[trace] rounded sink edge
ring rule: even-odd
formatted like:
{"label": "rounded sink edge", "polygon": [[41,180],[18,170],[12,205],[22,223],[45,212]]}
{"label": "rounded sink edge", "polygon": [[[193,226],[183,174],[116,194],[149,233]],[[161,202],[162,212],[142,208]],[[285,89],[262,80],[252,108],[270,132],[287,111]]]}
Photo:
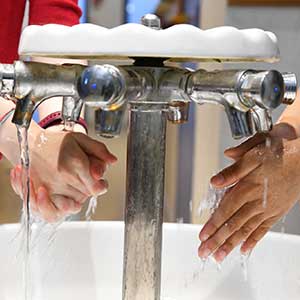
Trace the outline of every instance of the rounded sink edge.
{"label": "rounded sink edge", "polygon": [[[88,221],[90,222],[84,221],[72,221],[68,222],[64,222],[59,228],[70,229],[75,228],[81,229],[84,227],[90,228],[91,227],[97,228],[99,226],[103,227],[103,226],[111,228],[118,229],[118,228],[123,229],[124,225],[124,221]],[[164,229],[169,230],[176,229],[181,231],[194,231],[198,234],[199,230],[204,226],[200,224],[176,223],[164,223],[163,225]],[[296,241],[300,244],[300,236],[293,234],[282,233],[274,232],[270,232],[266,235],[265,239],[279,240],[280,239],[285,238],[285,241]],[[0,232],[4,230],[5,231],[11,231],[9,230],[17,231],[20,227],[20,223],[14,223],[10,224],[0,224]]]}

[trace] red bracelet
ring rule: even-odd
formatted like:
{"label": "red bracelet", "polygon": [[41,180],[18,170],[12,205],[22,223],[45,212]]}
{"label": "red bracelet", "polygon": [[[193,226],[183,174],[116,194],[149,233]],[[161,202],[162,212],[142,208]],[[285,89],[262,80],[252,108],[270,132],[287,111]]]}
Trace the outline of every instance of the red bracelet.
{"label": "red bracelet", "polygon": [[[39,122],[39,126],[43,128],[44,129],[46,129],[52,126],[59,125],[63,124],[63,121],[61,112],[58,111],[50,114],[43,119]],[[84,127],[85,131],[88,132],[87,124],[83,118],[80,118],[77,122],[76,120],[76,124],[79,124]]]}

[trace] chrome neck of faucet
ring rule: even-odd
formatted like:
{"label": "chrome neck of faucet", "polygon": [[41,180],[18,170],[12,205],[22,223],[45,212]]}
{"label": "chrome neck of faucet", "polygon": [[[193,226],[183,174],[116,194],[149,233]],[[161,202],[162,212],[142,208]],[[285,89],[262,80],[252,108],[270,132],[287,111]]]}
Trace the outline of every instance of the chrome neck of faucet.
{"label": "chrome neck of faucet", "polygon": [[[191,101],[201,104],[209,103],[222,105],[226,111],[234,139],[252,135],[257,131],[264,132],[272,129],[271,110],[284,103],[292,104],[296,95],[296,81],[294,75],[283,75],[276,71],[247,71],[234,70],[208,72],[204,70],[195,71],[161,66],[128,66],[118,67],[107,65],[87,67],[77,66],[58,66],[35,63],[16,62],[14,66],[0,65],[0,95],[7,95],[17,101],[13,122],[19,125],[28,127],[34,111],[41,102],[52,97],[64,96],[64,118],[78,119],[83,103],[94,108],[96,112],[96,126],[101,136],[112,137],[118,135],[121,129],[122,118],[129,108],[130,118],[127,169],[127,196],[125,214],[125,247],[123,300],[136,299],[159,300],[160,296],[161,255],[164,190],[164,174],[166,127],[167,120],[177,124],[188,121],[189,105]],[[136,269],[136,263],[148,269]],[[146,249],[143,242],[136,243],[147,239]]]}
{"label": "chrome neck of faucet", "polygon": [[103,127],[103,134],[109,136],[108,128],[111,128],[111,136],[116,136],[120,130],[120,125],[114,126],[108,122],[120,122],[124,113],[121,107],[125,107],[125,103],[142,103],[151,99],[153,104],[164,104],[169,110],[168,118],[173,122],[178,123],[187,121],[188,111],[188,102],[193,101],[199,104],[211,103],[221,105],[225,108],[234,138],[239,138],[251,135],[256,131],[266,131],[272,128],[270,112],[282,104],[292,104],[296,97],[297,83],[295,75],[290,73],[282,74],[276,71],[229,70],[208,72],[204,70],[200,70],[193,72],[184,69],[165,67],[148,67],[130,66],[118,67],[106,65],[87,67],[76,65],[66,65],[60,66],[37,63],[27,63],[18,61],[13,65],[0,65],[0,95],[15,99],[17,104],[13,122],[22,126],[29,126],[33,112],[42,101],[57,96],[63,96],[63,119],[76,121],[79,117],[80,112],[84,103],[97,109],[98,121],[101,114],[101,124],[97,123],[100,133]]}
{"label": "chrome neck of faucet", "polygon": [[5,95],[16,102],[16,106],[15,113],[13,117],[13,122],[20,126],[29,127],[33,113],[40,103],[50,98],[61,96],[66,97],[71,97],[75,99],[79,98],[77,90],[77,79],[85,67],[77,65],[64,65],[60,66],[41,63],[25,62],[18,61],[11,65],[1,65],[0,70],[0,77],[1,81],[0,86],[0,95]]}

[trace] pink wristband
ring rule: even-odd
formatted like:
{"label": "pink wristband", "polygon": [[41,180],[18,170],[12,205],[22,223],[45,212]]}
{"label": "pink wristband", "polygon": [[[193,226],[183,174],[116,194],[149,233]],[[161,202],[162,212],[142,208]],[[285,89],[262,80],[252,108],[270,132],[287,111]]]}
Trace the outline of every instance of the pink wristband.
{"label": "pink wristband", "polygon": [[[44,129],[46,129],[52,126],[59,125],[63,123],[62,115],[61,112],[58,111],[50,114],[43,119],[39,122],[39,126],[43,128]],[[84,127],[85,131],[88,132],[87,124],[83,118],[81,118],[75,123],[79,124]]]}

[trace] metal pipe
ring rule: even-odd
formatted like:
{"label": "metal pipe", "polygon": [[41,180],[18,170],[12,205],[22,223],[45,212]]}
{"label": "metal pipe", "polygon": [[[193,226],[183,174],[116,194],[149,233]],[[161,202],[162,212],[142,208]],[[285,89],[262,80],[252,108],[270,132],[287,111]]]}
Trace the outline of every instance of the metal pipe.
{"label": "metal pipe", "polygon": [[[274,109],[281,105],[285,100],[285,82],[282,74],[277,71],[259,71],[247,70],[243,71],[239,70],[229,70],[209,72],[202,70],[198,70],[189,76],[186,87],[186,91],[190,98],[196,102],[201,104],[204,101],[216,102],[225,100],[233,107],[241,111],[247,111],[257,105],[264,109]],[[291,82],[289,88],[290,90],[294,86],[294,82]]]}
{"label": "metal pipe", "polygon": [[166,135],[167,110],[160,106],[153,106],[149,104],[142,106],[137,105],[131,106],[130,113],[130,124],[128,141],[127,164],[127,194],[125,212],[125,233],[123,279],[123,300],[160,300],[161,274],[162,231],[163,215],[164,191]]}

